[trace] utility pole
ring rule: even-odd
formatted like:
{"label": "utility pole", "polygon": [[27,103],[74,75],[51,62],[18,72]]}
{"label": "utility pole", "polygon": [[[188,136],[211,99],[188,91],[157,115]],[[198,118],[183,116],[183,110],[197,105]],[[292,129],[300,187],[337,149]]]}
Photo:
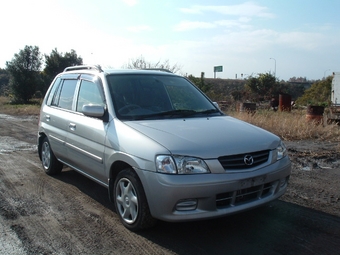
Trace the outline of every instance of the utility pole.
{"label": "utility pole", "polygon": [[275,63],[274,66],[274,77],[276,77],[276,59],[275,58],[271,58],[269,59],[273,59]]}

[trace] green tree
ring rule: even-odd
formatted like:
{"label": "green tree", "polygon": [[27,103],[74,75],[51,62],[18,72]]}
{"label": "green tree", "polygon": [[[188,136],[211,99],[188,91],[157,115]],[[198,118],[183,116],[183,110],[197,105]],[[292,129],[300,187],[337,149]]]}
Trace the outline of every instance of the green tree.
{"label": "green tree", "polygon": [[61,72],[67,67],[69,66],[82,65],[83,63],[83,59],[77,55],[76,51],[72,49],[71,52],[61,53],[58,52],[57,48],[56,48],[49,54],[51,55],[44,55],[45,59],[45,67],[43,71],[44,87],[40,89],[42,90],[41,92],[45,93],[48,87],[56,75]]}
{"label": "green tree", "polygon": [[321,105],[326,106],[330,103],[331,93],[332,76],[328,76],[325,80],[314,82],[310,88],[305,90],[304,94],[296,101],[297,104],[302,105]]}
{"label": "green tree", "polygon": [[194,75],[189,75],[188,78],[191,82],[195,84],[200,90],[207,94],[211,89],[211,84],[205,82],[204,76],[203,72],[200,78],[196,77],[192,76]]}
{"label": "green tree", "polygon": [[42,64],[42,59],[39,47],[35,46],[28,46],[26,45],[24,49],[19,51],[19,53],[14,55],[13,61],[6,62],[6,68],[10,75],[10,89],[13,94],[15,101],[21,101],[27,103],[32,97],[42,82],[40,71]]}
{"label": "green tree", "polygon": [[277,95],[280,91],[281,88],[275,77],[271,74],[270,73],[267,73],[263,74],[258,74],[258,77],[252,77],[248,78],[246,83],[245,85],[245,89],[250,92],[250,96],[252,100],[259,101],[268,100],[272,97]]}
{"label": "green tree", "polygon": [[0,95],[6,95],[8,88],[9,84],[10,76],[7,70],[5,69],[1,69],[0,67]]}

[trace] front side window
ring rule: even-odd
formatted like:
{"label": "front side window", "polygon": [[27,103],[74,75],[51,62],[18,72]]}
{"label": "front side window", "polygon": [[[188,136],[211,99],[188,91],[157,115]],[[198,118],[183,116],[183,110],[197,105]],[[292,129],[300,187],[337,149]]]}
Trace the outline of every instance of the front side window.
{"label": "front side window", "polygon": [[85,80],[82,80],[79,91],[76,111],[78,112],[82,112],[82,108],[84,105],[88,105],[90,104],[95,105],[99,105],[104,106],[104,102],[102,94],[100,89],[98,85],[93,82]]}

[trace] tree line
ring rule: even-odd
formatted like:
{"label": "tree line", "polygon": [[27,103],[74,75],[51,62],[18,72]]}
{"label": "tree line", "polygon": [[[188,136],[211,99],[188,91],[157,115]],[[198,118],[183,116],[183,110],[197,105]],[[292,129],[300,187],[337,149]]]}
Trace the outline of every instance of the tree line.
{"label": "tree line", "polygon": [[[203,72],[201,77],[188,76],[186,77],[210,97],[213,101],[246,101],[257,102],[268,101],[274,98],[278,98],[279,94],[290,94],[292,98],[302,105],[313,104],[326,105],[330,103],[331,86],[332,78],[331,75],[325,79],[317,81],[309,81],[305,78],[298,77],[294,77],[287,81],[279,81],[276,77],[269,73],[261,73],[256,75],[252,75],[243,80],[210,79],[204,78]],[[28,103],[34,97],[43,97],[55,76],[69,66],[79,65],[83,65],[83,60],[73,49],[69,52],[64,53],[58,52],[57,48],[53,49],[49,55],[42,55],[38,46],[26,46],[15,55],[12,60],[6,62],[6,69],[0,69],[0,95],[10,96],[15,103]],[[167,69],[174,73],[181,72],[182,67],[179,64],[171,65],[169,60],[159,61],[154,63],[146,61],[144,57],[141,56],[135,59],[130,59],[128,63],[122,68],[135,69],[156,68]],[[312,84],[309,89],[304,86],[308,83]]]}
{"label": "tree line", "polygon": [[236,102],[241,102],[268,103],[274,99],[278,102],[280,94],[286,95],[286,94],[290,95],[292,100],[295,101],[296,105],[304,106],[309,105],[319,105],[326,106],[330,105],[332,75],[322,80],[310,81],[300,81],[292,80],[287,81],[279,80],[270,73],[261,73],[242,80],[238,79],[218,79],[188,76],[188,77],[192,82],[209,96],[212,100],[221,102],[222,101],[228,105],[232,105]]}
{"label": "tree line", "polygon": [[27,46],[26,44],[25,48],[16,53],[11,61],[6,61],[6,69],[0,69],[0,94],[11,97],[13,102],[18,103],[29,103],[29,100],[36,96],[40,97],[45,94],[50,84],[56,75],[64,70],[64,67],[83,64],[82,58],[78,56],[75,50],[71,50],[70,52],[60,53],[55,47],[49,55],[42,55],[38,46]]}

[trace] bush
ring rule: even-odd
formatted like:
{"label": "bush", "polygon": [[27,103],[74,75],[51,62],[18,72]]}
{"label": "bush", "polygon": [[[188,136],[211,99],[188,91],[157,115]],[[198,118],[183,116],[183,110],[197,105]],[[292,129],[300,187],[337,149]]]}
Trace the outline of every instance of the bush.
{"label": "bush", "polygon": [[316,82],[308,89],[305,92],[302,97],[298,98],[296,102],[296,104],[301,105],[312,105],[325,106],[325,107],[330,105],[331,92],[332,76],[329,76],[324,80]]}

